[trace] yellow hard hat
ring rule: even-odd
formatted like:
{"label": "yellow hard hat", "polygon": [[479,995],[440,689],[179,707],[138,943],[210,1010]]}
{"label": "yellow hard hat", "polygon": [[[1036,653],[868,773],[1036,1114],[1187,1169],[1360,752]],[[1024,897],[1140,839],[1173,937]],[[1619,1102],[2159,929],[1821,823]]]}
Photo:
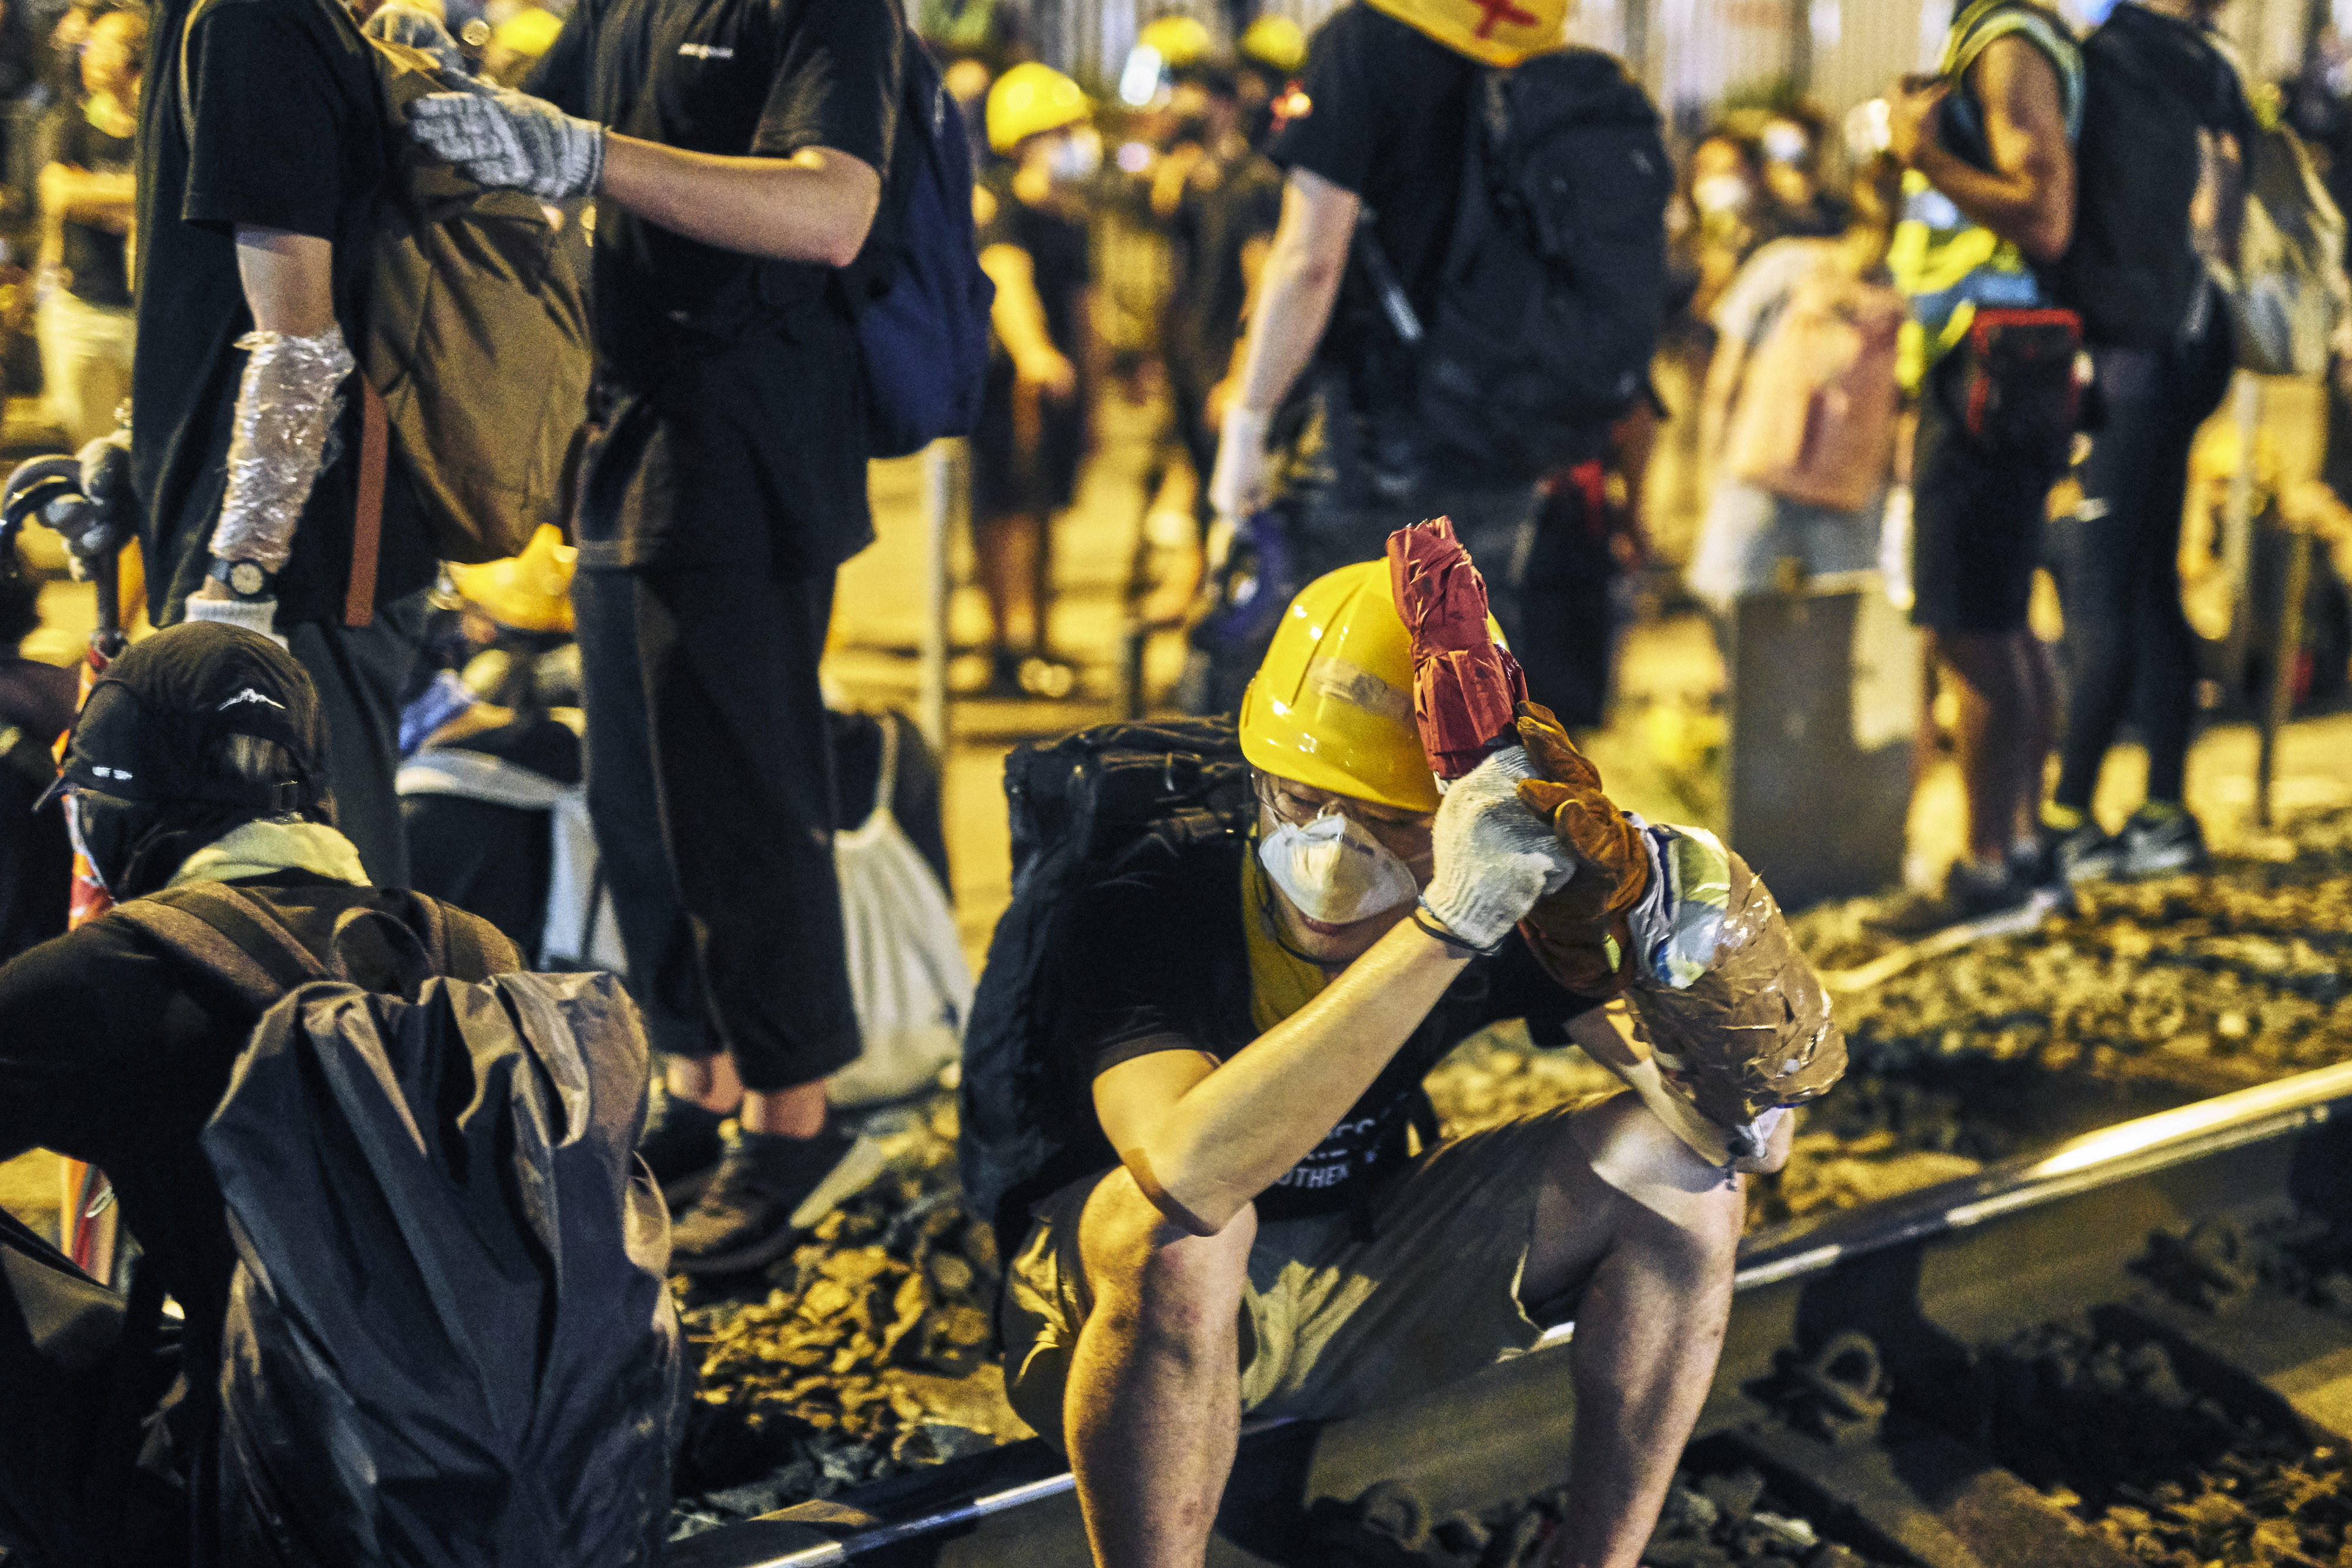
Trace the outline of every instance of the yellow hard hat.
{"label": "yellow hard hat", "polygon": [[1207,26],[1190,16],[1173,15],[1159,17],[1139,30],[1135,47],[1154,49],[1164,68],[1173,69],[1195,64],[1212,52],[1214,44]]}
{"label": "yellow hard hat", "polygon": [[575,628],[569,591],[578,554],[577,549],[563,543],[561,530],[552,524],[541,525],[520,555],[480,565],[452,565],[447,569],[457,591],[502,626],[527,632],[570,632]]}
{"label": "yellow hard hat", "polygon": [[1253,22],[1241,37],[1236,50],[1244,59],[1260,63],[1286,75],[1297,71],[1307,57],[1307,37],[1297,23],[1285,16],[1265,14]]}
{"label": "yellow hard hat", "polygon": [[1409,633],[1392,601],[1388,562],[1382,559],[1345,567],[1310,582],[1288,606],[1241,705],[1240,738],[1245,759],[1261,770],[1304,785],[1409,811],[1435,811],[1440,798],[1412,717],[1412,657]]}
{"label": "yellow hard hat", "polygon": [[985,121],[992,149],[998,153],[1008,153],[1024,138],[1086,121],[1093,112],[1090,101],[1072,78],[1041,63],[1031,61],[1014,65],[997,79],[988,93]]}

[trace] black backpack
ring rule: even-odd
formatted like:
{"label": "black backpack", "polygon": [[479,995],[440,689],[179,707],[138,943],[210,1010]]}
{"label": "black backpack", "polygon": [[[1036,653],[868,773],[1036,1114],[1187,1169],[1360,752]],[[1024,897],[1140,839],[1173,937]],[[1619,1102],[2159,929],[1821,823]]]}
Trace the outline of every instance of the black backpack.
{"label": "black backpack", "polygon": [[[226,1203],[238,1257],[224,1336],[214,1525],[226,1560],[296,1568],[347,1566],[617,1568],[659,1562],[690,1373],[667,1284],[667,1218],[633,1152],[644,1118],[649,1051],[635,1011],[613,975],[498,973],[514,949],[486,923],[415,894],[405,920],[362,908],[342,915],[324,965],[256,898],[215,883],[131,900],[114,913],[261,1011],[202,1141]],[[350,983],[357,955],[369,974],[398,970],[400,995]],[[470,952],[484,983],[448,978],[451,954]]]}
{"label": "black backpack", "polygon": [[902,109],[880,209],[860,256],[846,273],[866,382],[870,455],[906,456],[939,438],[969,435],[977,426],[988,368],[992,285],[978,264],[973,215],[973,162],[961,110],[946,90],[938,67],[918,37],[904,39]]}
{"label": "black backpack", "polygon": [[1013,900],[994,930],[963,1040],[960,1094],[959,1169],[972,1212],[992,1223],[1006,1257],[1027,1228],[1029,1206],[1097,1167],[1094,1108],[1073,1092],[1046,1050],[1055,1032],[1058,1004],[1045,969],[1056,919],[1066,897],[1108,875],[1127,857],[1153,843],[1178,849],[1235,831],[1248,808],[1248,776],[1233,718],[1222,717],[1105,725],[1012,751],[1004,768],[1013,866]]}
{"label": "black backpack", "polygon": [[[1485,70],[1475,85],[1456,215],[1430,322],[1419,329],[1416,412],[1434,447],[1498,483],[1528,483],[1599,453],[1607,427],[1643,394],[1663,321],[1667,285],[1664,214],[1674,179],[1654,104],[1613,56],[1574,47],[1532,58],[1509,70]],[[1375,246],[1374,283],[1408,344],[1417,324]]]}
{"label": "black backpack", "polygon": [[[2056,297],[2083,318],[2084,340],[2093,346],[2162,350],[2187,333],[2210,275],[2191,239],[2189,206],[2200,180],[2199,126],[2237,120],[2248,137],[2256,131],[2232,65],[2191,26],[2132,5],[2121,5],[2084,42],[2084,93],[2082,130],[2076,148],[2076,211],[2069,250],[2043,274]],[[2250,161],[2258,150],[2249,143],[2242,148]]]}

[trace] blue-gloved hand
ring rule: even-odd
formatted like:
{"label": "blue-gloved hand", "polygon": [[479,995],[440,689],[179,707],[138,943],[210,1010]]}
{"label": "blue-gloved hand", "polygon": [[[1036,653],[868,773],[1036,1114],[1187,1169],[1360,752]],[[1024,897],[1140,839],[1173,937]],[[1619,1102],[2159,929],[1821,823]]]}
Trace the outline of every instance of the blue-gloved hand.
{"label": "blue-gloved hand", "polygon": [[484,185],[522,190],[549,202],[594,193],[600,183],[604,155],[604,131],[596,122],[571,116],[547,102],[495,84],[478,81],[470,91],[430,94],[416,101],[408,111],[411,134],[426,150]]}

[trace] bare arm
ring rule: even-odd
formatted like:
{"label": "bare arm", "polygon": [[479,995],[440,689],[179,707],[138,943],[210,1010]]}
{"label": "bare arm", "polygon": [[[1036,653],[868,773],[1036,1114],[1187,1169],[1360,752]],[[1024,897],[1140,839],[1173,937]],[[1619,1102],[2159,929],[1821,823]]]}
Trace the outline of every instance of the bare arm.
{"label": "bare arm", "polygon": [[1198,1051],[1171,1050],[1137,1058],[1102,1073],[1093,1084],[1097,1113],[1109,1141],[1147,1194],[1160,1193],[1200,1222],[1203,1235],[1218,1233],[1255,1197],[1323,1141],[1413,1032],[1469,960],[1408,921],[1392,928],[1304,1008],[1222,1065]]}
{"label": "bare arm", "polygon": [[2044,54],[2022,37],[2012,34],[1990,43],[1971,66],[1968,78],[1984,112],[1992,172],[1979,170],[1943,149],[1935,129],[1948,88],[1941,84],[1916,90],[1900,88],[1891,96],[1890,141],[1896,156],[1920,172],[1969,219],[2016,243],[2034,261],[2055,262],[2071,244],[2074,207],[2074,158],[2068,143],[2058,73]]}
{"label": "bare arm", "polygon": [[38,180],[38,194],[43,212],[52,219],[82,223],[121,233],[131,223],[135,203],[135,178],[129,172],[112,174],[92,172],[72,164],[52,162],[44,167]]}
{"label": "bare arm", "polygon": [[1068,358],[1053,343],[1047,327],[1044,305],[1035,287],[1034,262],[1029,253],[1014,244],[997,243],[985,247],[979,257],[982,268],[997,288],[990,319],[1020,378],[1052,392],[1057,399],[1069,396],[1076,389],[1075,371]]}
{"label": "bare arm", "polygon": [[1361,208],[1358,196],[1304,169],[1290,172],[1285,189],[1280,220],[1260,277],[1242,351],[1240,402],[1244,408],[1268,413],[1285,399],[1320,342],[1335,302]]}
{"label": "bare arm", "polygon": [[241,225],[236,231],[238,267],[245,298],[257,329],[299,337],[311,336],[334,324],[331,268],[333,246],[324,238]]}
{"label": "bare arm", "polygon": [[604,138],[602,193],[644,220],[714,246],[753,256],[845,267],[861,250],[878,206],[880,178],[874,167],[851,155],[823,147],[803,149],[789,159],[726,156],[692,152],[607,131]]}

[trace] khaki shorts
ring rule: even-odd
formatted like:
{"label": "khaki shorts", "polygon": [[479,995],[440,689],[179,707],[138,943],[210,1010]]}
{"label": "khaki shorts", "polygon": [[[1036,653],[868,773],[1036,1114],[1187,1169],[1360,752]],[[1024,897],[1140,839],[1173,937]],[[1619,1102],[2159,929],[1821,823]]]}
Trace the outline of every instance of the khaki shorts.
{"label": "khaki shorts", "polygon": [[[1418,1159],[1373,1205],[1373,1239],[1360,1239],[1349,1214],[1263,1224],[1252,1250],[1240,1312],[1242,1408],[1245,1414],[1325,1419],[1401,1402],[1533,1347],[1547,1327],[1572,1317],[1573,1298],[1523,1307],[1518,1295],[1545,1162],[1566,1126],[1565,1106],[1444,1143]],[[1084,1206],[1107,1171],[1069,1185],[1043,1202],[1009,1273],[1000,1311],[1010,1403],[1057,1450],[1063,1444],[1062,1406],[1072,1350],[1092,1301],[1079,1263],[1078,1228]]]}

